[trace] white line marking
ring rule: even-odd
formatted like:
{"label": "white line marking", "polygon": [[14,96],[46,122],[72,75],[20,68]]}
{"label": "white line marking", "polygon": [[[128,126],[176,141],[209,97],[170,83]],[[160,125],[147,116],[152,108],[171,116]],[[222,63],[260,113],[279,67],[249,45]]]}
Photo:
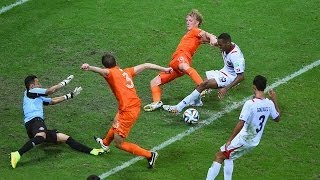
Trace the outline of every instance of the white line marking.
{"label": "white line marking", "polygon": [[6,6],[1,7],[0,12],[0,14],[4,13],[8,11],[14,7],[22,4],[29,1],[30,0],[19,0],[17,1],[13,4]]}
{"label": "white line marking", "polygon": [[[171,138],[157,146],[152,149],[153,151],[162,149],[175,142],[189,135],[197,130],[202,128],[210,124],[224,115],[238,108],[242,105],[248,100],[252,98],[252,96],[249,96],[238,102],[232,103],[228,105],[221,111],[215,114],[209,118],[203,121],[203,123],[199,124],[197,125],[199,126],[192,127],[185,131]],[[320,65],[320,60],[318,60],[304,67],[290,75],[289,75],[284,78],[277,81],[271,85],[266,88],[266,91],[270,90],[275,88],[282,84],[286,83],[292,79],[313,68],[319,65]],[[138,161],[145,158],[141,157],[135,157],[119,166],[116,167],[103,174],[99,175],[100,178],[103,179],[124,169],[132,165]]]}

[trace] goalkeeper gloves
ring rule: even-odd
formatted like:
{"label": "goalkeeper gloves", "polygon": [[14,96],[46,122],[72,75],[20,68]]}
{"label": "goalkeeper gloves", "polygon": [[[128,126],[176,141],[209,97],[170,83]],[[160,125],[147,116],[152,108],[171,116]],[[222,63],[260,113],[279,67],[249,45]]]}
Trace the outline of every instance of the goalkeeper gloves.
{"label": "goalkeeper gloves", "polygon": [[81,87],[76,87],[73,92],[69,93],[65,95],[64,94],[64,99],[67,100],[73,98],[78,95],[79,95],[82,89]]}
{"label": "goalkeeper gloves", "polygon": [[74,77],[75,76],[71,75],[66,78],[66,79],[59,83],[62,87],[66,86]]}

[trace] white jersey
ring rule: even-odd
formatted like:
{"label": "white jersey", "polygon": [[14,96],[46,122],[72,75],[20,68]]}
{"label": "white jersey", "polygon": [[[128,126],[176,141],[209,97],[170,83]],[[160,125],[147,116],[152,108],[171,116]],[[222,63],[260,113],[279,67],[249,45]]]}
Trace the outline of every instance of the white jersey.
{"label": "white jersey", "polygon": [[265,125],[270,114],[273,119],[277,118],[280,115],[277,111],[273,102],[267,98],[263,99],[254,98],[254,99],[246,101],[242,109],[239,119],[245,121],[245,123],[243,127],[237,136],[246,143],[251,145],[252,146],[257,146],[259,143],[263,133]]}
{"label": "white jersey", "polygon": [[243,73],[245,69],[245,60],[243,55],[239,47],[234,43],[231,43],[235,46],[234,47],[227,55],[225,51],[221,52],[224,62],[224,67],[219,71],[221,71],[229,76],[233,76],[235,78],[239,73]]}

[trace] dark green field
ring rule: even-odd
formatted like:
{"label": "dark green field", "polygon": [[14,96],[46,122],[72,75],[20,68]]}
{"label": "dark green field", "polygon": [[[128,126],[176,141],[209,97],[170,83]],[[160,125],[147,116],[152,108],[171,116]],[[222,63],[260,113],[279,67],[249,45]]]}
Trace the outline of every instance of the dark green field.
{"label": "dark green field", "polygon": [[[11,168],[9,156],[10,152],[18,150],[28,139],[23,123],[22,102],[24,87],[23,79],[30,74],[36,74],[45,88],[57,83],[72,74],[76,77],[69,85],[55,95],[63,95],[77,86],[83,86],[83,92],[76,98],[58,105],[45,107],[46,123],[49,129],[55,128],[92,147],[99,147],[93,139],[93,135],[104,136],[117,110],[117,102],[103,78],[93,73],[87,73],[80,70],[80,65],[85,62],[99,67],[101,56],[104,52],[113,52],[122,68],[146,62],[167,66],[170,61],[171,56],[185,31],[185,15],[193,8],[198,9],[204,16],[203,29],[216,35],[225,32],[230,33],[234,42],[239,45],[246,59],[246,80],[239,86],[231,90],[223,100],[217,100],[216,91],[203,99],[205,105],[199,109],[201,120],[208,119],[234,102],[240,101],[252,94],[252,80],[255,75],[261,74],[267,77],[269,85],[320,59],[320,6],[317,0],[302,1],[298,0],[268,1],[253,0],[235,1],[228,0],[174,1],[155,1],[65,0],[31,0],[0,15],[0,114],[0,179],[84,179],[91,174],[101,175],[135,157],[112,146],[111,153],[100,156],[93,156],[74,151],[66,145],[40,145],[23,155],[15,170]],[[276,88],[283,121],[279,123],[268,122],[260,145],[250,153],[235,161],[233,179],[320,179],[320,117],[319,84],[320,70],[318,66]],[[204,179],[216,152],[228,138],[237,122],[241,107],[218,119],[209,125],[160,150],[155,169],[146,169],[147,163],[144,159],[106,178],[108,179],[149,179]],[[192,127],[185,124],[181,117],[160,110],[150,113],[143,112],[131,132],[128,141],[134,142],[146,148],[151,149]],[[203,44],[193,58],[193,65],[204,78],[206,70],[220,69],[223,64],[219,50]],[[163,100],[165,104],[176,104],[196,87],[188,76],[184,76],[163,87]],[[158,73],[154,71],[146,71],[135,78],[135,85],[144,106],[152,100],[148,82]],[[0,6],[5,6],[15,2],[12,0],[0,1]],[[223,180],[223,167],[218,177]]]}

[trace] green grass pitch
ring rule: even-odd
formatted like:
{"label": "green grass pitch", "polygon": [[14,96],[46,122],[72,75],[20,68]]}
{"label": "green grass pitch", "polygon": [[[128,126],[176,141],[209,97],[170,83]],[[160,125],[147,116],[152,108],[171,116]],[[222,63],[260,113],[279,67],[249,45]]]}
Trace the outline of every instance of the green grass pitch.
{"label": "green grass pitch", "polygon": [[[100,175],[135,157],[112,146],[110,154],[96,157],[77,152],[65,145],[39,146],[24,154],[16,169],[11,169],[9,156],[10,152],[18,150],[27,140],[27,134],[23,125],[22,102],[24,88],[23,79],[30,74],[36,74],[45,87],[56,84],[72,73],[76,78],[56,95],[62,95],[77,86],[83,86],[83,92],[73,100],[55,106],[45,107],[46,123],[49,128],[55,128],[92,147],[99,147],[93,140],[93,135],[104,136],[117,109],[117,103],[111,91],[101,77],[93,73],[85,73],[79,69],[82,63],[86,62],[99,67],[101,55],[109,50],[115,54],[121,67],[127,67],[146,62],[154,63],[165,66],[170,62],[170,58],[185,30],[185,15],[193,8],[198,9],[204,16],[203,29],[217,35],[223,32],[230,33],[234,42],[239,45],[246,59],[246,79],[241,85],[231,90],[223,100],[217,100],[216,91],[204,99],[204,106],[198,109],[202,120],[207,119],[231,103],[239,101],[252,94],[252,78],[258,74],[266,75],[270,84],[319,59],[320,21],[320,6],[317,0],[304,1],[298,0],[268,1],[254,0],[232,1],[211,0],[193,1],[176,0],[166,1],[144,0],[140,1],[82,0],[32,0],[0,15],[0,131],[0,179],[83,179],[92,174]],[[233,179],[320,179],[320,157],[319,153],[320,125],[320,110],[319,80],[320,68],[316,67],[276,88],[283,121],[279,123],[268,122],[260,145],[250,153],[235,161]],[[204,179],[218,149],[226,141],[236,124],[241,109],[238,108],[192,134],[160,150],[155,169],[148,170],[146,160],[142,160],[106,178],[108,179],[128,179],[132,180],[151,179]],[[128,141],[134,142],[145,148],[150,149],[189,128],[180,117],[159,110],[151,113],[142,112],[139,119],[131,131]],[[218,50],[203,44],[199,49],[193,59],[193,65],[203,78],[206,70],[221,69],[223,62]],[[163,100],[165,104],[175,104],[192,91],[195,86],[189,77],[185,76],[163,87]],[[152,101],[148,83],[158,72],[146,71],[135,78],[135,84],[143,105]],[[16,2],[13,0],[0,1],[0,7]],[[223,179],[222,169],[217,179]]]}

